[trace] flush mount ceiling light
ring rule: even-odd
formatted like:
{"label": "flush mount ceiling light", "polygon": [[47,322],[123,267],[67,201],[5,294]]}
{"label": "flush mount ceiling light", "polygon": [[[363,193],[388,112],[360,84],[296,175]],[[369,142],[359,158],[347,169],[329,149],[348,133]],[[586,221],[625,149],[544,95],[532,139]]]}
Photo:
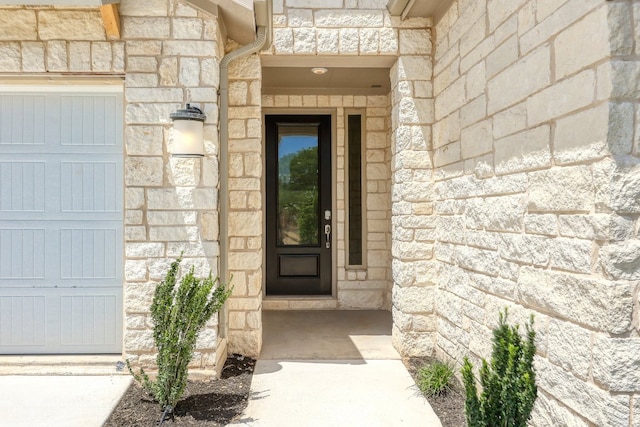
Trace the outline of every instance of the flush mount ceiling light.
{"label": "flush mount ceiling light", "polygon": [[323,67],[313,67],[312,69],[311,67],[311,72],[312,72],[317,75],[321,75],[325,74],[328,70],[327,68]]}

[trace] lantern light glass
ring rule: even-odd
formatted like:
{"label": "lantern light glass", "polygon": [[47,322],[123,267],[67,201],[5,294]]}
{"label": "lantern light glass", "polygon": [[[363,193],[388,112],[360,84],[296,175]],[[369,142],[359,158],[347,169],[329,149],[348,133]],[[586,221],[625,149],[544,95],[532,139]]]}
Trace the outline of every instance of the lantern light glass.
{"label": "lantern light glass", "polygon": [[173,145],[171,154],[175,157],[204,157],[203,127],[206,117],[200,109],[187,104],[185,110],[179,110],[175,113],[169,115],[173,121]]}

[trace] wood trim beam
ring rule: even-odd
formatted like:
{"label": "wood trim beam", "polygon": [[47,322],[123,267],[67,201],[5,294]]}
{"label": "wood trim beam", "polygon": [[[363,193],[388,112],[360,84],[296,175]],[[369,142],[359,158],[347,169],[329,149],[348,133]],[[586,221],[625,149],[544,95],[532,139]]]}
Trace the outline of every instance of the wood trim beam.
{"label": "wood trim beam", "polygon": [[120,39],[121,35],[120,28],[120,21],[118,9],[118,4],[113,4],[101,5],[100,8],[104,27],[106,32],[107,38],[112,39]]}

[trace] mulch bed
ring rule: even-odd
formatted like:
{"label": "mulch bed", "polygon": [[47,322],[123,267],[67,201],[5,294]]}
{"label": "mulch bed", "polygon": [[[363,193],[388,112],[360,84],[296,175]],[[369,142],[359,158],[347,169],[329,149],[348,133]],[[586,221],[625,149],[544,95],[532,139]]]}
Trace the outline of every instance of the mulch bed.
{"label": "mulch bed", "polygon": [[[443,427],[462,427],[466,426],[466,421],[464,411],[464,389],[458,380],[454,378],[451,392],[439,396],[426,398],[436,414],[439,417]],[[417,382],[417,373],[419,368],[433,360],[429,358],[410,358],[404,360],[406,366],[415,381]],[[420,392],[416,385],[417,392]]]}
{"label": "mulch bed", "polygon": [[[251,382],[256,360],[238,355],[233,355],[228,357],[219,380],[201,381],[189,381],[184,397],[176,406],[173,419],[166,420],[163,425],[167,427],[223,427],[241,415],[248,403]],[[130,387],[114,410],[104,427],[150,427],[157,426],[162,414],[161,408],[135,381]],[[427,399],[444,427],[461,427],[466,425],[464,413],[464,392],[460,383],[456,380],[453,391],[444,395]],[[407,368],[415,380],[418,368],[431,360],[427,358],[411,358],[404,361]]]}
{"label": "mulch bed", "polygon": [[[173,420],[169,419],[164,422],[163,427],[188,427],[192,426],[205,427],[221,427],[231,422],[240,415],[247,405],[253,371],[256,360],[237,355],[227,357],[220,380],[200,381],[189,381],[183,398],[176,406]],[[161,407],[144,391],[140,385],[134,382],[125,394],[107,421],[104,427],[150,427],[157,426],[162,414]]]}

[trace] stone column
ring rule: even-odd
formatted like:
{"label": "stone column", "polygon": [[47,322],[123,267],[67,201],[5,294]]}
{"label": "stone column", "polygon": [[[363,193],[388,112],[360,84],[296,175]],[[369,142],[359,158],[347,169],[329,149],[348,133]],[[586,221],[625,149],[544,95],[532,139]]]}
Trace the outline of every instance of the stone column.
{"label": "stone column", "polygon": [[233,294],[228,303],[229,313],[229,351],[235,353],[256,357],[260,353],[262,342],[262,321],[261,317],[262,301],[263,231],[263,204],[261,188],[263,169],[262,157],[261,66],[258,54],[232,61],[229,68],[229,167],[228,176],[229,202],[228,221],[229,246],[228,259],[228,271],[232,276]]}
{"label": "stone column", "polygon": [[433,186],[432,168],[431,125],[434,120],[434,106],[432,85],[431,32],[429,28],[399,28],[399,58],[391,70],[392,94],[391,164],[392,178],[392,256],[393,288],[392,292],[393,332],[393,344],[402,355],[429,355],[433,353],[435,336],[435,312],[434,308],[435,280],[437,264],[433,258],[434,236],[434,222],[432,202]]}

